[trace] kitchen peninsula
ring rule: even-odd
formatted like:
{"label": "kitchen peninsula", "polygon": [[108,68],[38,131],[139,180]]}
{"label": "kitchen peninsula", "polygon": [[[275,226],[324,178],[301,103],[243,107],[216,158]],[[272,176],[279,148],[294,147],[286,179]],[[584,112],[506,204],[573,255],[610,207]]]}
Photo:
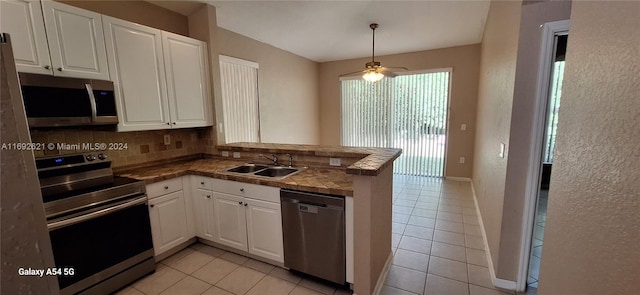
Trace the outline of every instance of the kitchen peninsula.
{"label": "kitchen peninsula", "polygon": [[[393,162],[402,152],[398,149],[368,148],[285,144],[234,143],[216,146],[221,156],[206,155],[154,163],[149,166],[123,167],[116,174],[146,181],[149,185],[183,176],[191,175],[263,186],[345,196],[346,216],[347,281],[353,284],[354,294],[373,294],[375,289],[381,287],[392,257],[391,245],[392,207],[392,180]],[[271,154],[280,157],[281,164],[289,164],[289,158],[295,167],[306,167],[299,172],[283,178],[272,178],[231,173],[226,170],[245,163],[267,163]],[[336,166],[329,166],[330,161]]]}

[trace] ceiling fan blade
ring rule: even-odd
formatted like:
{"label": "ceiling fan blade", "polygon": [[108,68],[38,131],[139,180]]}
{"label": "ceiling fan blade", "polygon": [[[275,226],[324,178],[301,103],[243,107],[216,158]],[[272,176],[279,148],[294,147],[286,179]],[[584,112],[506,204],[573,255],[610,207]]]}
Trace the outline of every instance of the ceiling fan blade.
{"label": "ceiling fan blade", "polygon": [[349,73],[342,74],[338,76],[340,77],[349,77],[363,74],[368,70],[362,70],[358,71]]}

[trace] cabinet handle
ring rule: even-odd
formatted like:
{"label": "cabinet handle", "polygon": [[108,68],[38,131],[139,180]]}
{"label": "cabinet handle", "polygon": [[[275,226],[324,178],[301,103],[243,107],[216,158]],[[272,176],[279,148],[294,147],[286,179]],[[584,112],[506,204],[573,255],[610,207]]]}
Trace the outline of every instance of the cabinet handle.
{"label": "cabinet handle", "polygon": [[249,205],[246,203],[243,205],[246,207]]}
{"label": "cabinet handle", "polygon": [[168,125],[171,125],[171,123],[169,122],[165,123]]}
{"label": "cabinet handle", "polygon": [[201,182],[201,185],[204,185],[204,182]]}
{"label": "cabinet handle", "polygon": [[243,192],[244,192],[244,188],[241,188],[240,191]]}
{"label": "cabinet handle", "polygon": [[44,68],[48,70],[50,69],[50,66],[49,65],[45,65]]}
{"label": "cabinet handle", "polygon": [[150,206],[150,208],[154,208],[154,205],[152,204],[148,206]]}
{"label": "cabinet handle", "polygon": [[241,201],[238,203],[241,205],[244,203]]}
{"label": "cabinet handle", "polygon": [[176,122],[172,122],[173,125],[176,125]]}
{"label": "cabinet handle", "polygon": [[166,190],[170,188],[168,186],[164,186],[165,191]]}
{"label": "cabinet handle", "polygon": [[209,199],[212,197],[209,195],[205,196]]}
{"label": "cabinet handle", "polygon": [[62,71],[63,69],[60,67],[57,68],[58,71]]}

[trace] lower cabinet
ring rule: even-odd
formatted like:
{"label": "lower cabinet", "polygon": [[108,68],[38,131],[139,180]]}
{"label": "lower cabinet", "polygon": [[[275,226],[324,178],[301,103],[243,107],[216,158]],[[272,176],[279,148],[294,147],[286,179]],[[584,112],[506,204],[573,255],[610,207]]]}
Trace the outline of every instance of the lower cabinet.
{"label": "lower cabinet", "polygon": [[[157,256],[177,246],[179,246],[195,236],[194,226],[191,197],[189,190],[189,182],[187,177],[180,177],[151,184],[146,186],[151,227],[155,255]],[[183,181],[188,182],[183,186]]]}
{"label": "lower cabinet", "polygon": [[183,191],[178,191],[158,197],[149,200],[149,209],[153,240],[154,250],[156,256],[190,239],[189,234],[189,230],[187,224],[187,213],[185,205],[184,195]]}
{"label": "lower cabinet", "polygon": [[[192,182],[195,188],[194,201],[196,216],[196,234],[201,238],[277,262],[284,262],[282,230],[281,214],[278,188],[214,179],[206,179],[198,176]],[[205,189],[207,182],[211,183],[209,190]]]}

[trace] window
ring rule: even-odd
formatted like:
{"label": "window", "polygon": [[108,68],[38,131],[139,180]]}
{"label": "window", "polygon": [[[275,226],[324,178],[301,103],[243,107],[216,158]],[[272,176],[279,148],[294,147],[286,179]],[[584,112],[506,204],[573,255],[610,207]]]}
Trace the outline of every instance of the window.
{"label": "window", "polygon": [[375,83],[368,82],[361,79],[345,79],[341,81],[342,99],[341,144],[348,146],[403,148],[403,153],[394,164],[394,173],[438,177],[444,176],[444,165],[448,116],[448,103],[450,82],[450,70],[396,76],[395,78],[387,78]]}
{"label": "window", "polygon": [[225,143],[242,142],[260,142],[258,87],[258,64],[256,63],[226,56],[220,56],[220,62],[222,101],[223,110],[225,139]]}

